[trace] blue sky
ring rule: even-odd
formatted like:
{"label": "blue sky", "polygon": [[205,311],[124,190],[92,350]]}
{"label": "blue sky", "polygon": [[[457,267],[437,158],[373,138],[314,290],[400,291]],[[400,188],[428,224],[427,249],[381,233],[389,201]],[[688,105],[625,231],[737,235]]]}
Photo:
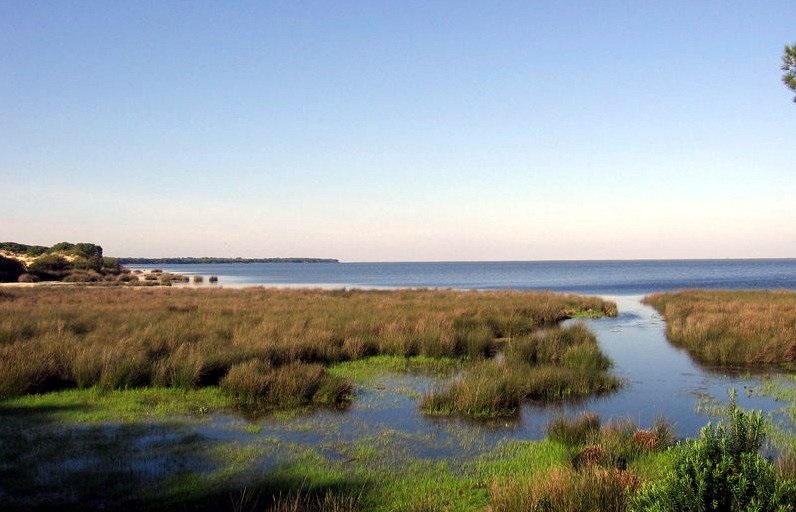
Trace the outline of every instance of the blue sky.
{"label": "blue sky", "polygon": [[6,2],[0,3],[0,239],[48,245],[61,240],[96,241],[114,255],[325,256],[351,261],[593,259],[620,258],[796,257],[796,106],[780,80],[782,46],[796,40],[796,2],[372,2]]}

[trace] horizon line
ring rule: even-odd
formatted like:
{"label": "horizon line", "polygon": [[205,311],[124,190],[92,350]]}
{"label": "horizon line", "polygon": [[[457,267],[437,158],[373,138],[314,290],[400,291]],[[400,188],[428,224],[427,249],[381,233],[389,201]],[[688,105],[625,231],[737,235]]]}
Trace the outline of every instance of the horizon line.
{"label": "horizon line", "polygon": [[[336,263],[385,264],[434,263],[555,263],[582,262],[640,262],[663,261],[784,261],[796,260],[796,256],[782,257],[736,257],[714,258],[642,258],[564,259],[507,260],[384,260],[380,261],[374,260],[344,260],[332,257],[280,256],[246,257],[238,256],[168,256],[158,257],[136,256],[110,256],[119,259],[159,259],[182,258],[208,258],[252,260],[259,259],[316,259],[337,260]],[[325,264],[336,262],[321,262]]]}

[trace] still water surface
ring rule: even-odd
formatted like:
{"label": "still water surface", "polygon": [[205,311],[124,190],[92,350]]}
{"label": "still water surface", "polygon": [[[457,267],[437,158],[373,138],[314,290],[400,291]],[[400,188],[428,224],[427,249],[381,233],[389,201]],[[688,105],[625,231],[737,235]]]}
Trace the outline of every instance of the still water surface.
{"label": "still water surface", "polygon": [[[418,397],[436,383],[433,378],[407,375],[384,375],[372,384],[360,388],[352,406],[344,412],[324,410],[290,419],[266,418],[255,421],[260,432],[254,437],[245,427],[248,421],[234,415],[220,415],[198,427],[201,434],[218,441],[256,442],[255,438],[272,439],[297,446],[311,446],[333,457],[345,458],[353,442],[377,441],[402,454],[430,458],[467,458],[491,449],[503,439],[543,439],[547,423],[558,414],[574,415],[582,411],[595,411],[604,419],[631,419],[646,427],[660,414],[671,420],[680,437],[694,436],[710,418],[698,411],[700,404],[713,398],[726,402],[729,388],[736,388],[741,406],[775,412],[785,405],[767,397],[749,396],[746,391],[760,385],[766,378],[781,379],[777,372],[750,375],[740,371],[706,368],[694,362],[685,351],[672,346],[665,337],[665,323],[653,309],[640,302],[645,293],[684,288],[796,288],[796,260],[632,261],[570,262],[408,263],[177,265],[165,265],[163,270],[208,276],[218,275],[222,284],[238,286],[255,285],[350,287],[443,287],[473,289],[546,289],[600,295],[618,303],[619,317],[584,321],[597,335],[600,344],[615,363],[614,372],[626,380],[626,386],[611,395],[553,405],[525,404],[517,421],[488,424],[426,417],[418,409]],[[273,464],[280,462],[278,457],[269,460]]]}
{"label": "still water surface", "polygon": [[[679,437],[694,436],[710,418],[697,411],[697,405],[706,399],[715,398],[726,402],[728,388],[736,388],[741,406],[770,412],[779,410],[785,405],[767,397],[747,396],[746,389],[760,385],[765,378],[778,378],[777,374],[746,375],[742,373],[707,369],[694,362],[685,351],[674,348],[664,336],[665,323],[653,309],[640,303],[640,296],[605,297],[618,302],[620,314],[615,318],[585,321],[597,334],[600,344],[615,363],[614,372],[626,380],[626,386],[615,393],[582,401],[551,405],[525,404],[517,421],[488,424],[441,418],[430,418],[419,412],[417,397],[434,385],[434,378],[402,375],[387,375],[358,390],[354,403],[347,411],[321,411],[291,419],[266,418],[255,422],[261,430],[258,435],[300,446],[311,446],[331,457],[345,457],[352,444],[358,442],[387,443],[393,450],[405,456],[454,459],[473,457],[492,448],[503,439],[542,439],[547,423],[558,414],[574,415],[584,411],[596,411],[605,422],[611,419],[631,419],[646,427],[661,413],[673,423]],[[243,433],[246,420],[233,416],[219,416],[201,427],[201,433],[219,441],[251,442],[253,436]],[[778,414],[777,421],[785,421]]]}
{"label": "still water surface", "polygon": [[[398,263],[248,264],[172,265],[158,266],[164,270],[192,275],[218,276],[222,285],[261,285],[351,287],[433,287],[479,289],[543,289],[594,294],[628,295],[683,288],[796,288],[796,259],[772,259],[768,260],[669,260],[601,261],[483,262]],[[152,268],[144,265],[130,265],[131,268]]]}

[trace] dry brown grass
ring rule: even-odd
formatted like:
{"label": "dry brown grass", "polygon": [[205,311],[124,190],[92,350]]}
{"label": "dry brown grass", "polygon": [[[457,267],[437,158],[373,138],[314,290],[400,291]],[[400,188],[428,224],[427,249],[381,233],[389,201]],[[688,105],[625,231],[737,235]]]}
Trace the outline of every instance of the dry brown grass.
{"label": "dry brown grass", "polygon": [[705,363],[727,365],[750,364],[772,364],[793,366],[796,362],[796,291],[722,291],[688,290],[679,292],[655,294],[646,298],[645,302],[656,308],[667,319],[667,335],[672,342],[686,348],[698,360]]}
{"label": "dry brown grass", "polygon": [[506,483],[493,483],[489,489],[490,501],[489,512],[521,512],[534,511],[557,512],[622,512],[628,509],[629,500],[628,496],[638,491],[642,482],[634,473],[613,468],[603,468],[596,466],[589,466],[579,471],[569,468],[559,468],[553,470],[543,478],[536,480],[523,480]]}
{"label": "dry brown grass", "polygon": [[0,397],[71,387],[102,386],[112,388],[158,385],[190,387],[217,384],[234,366],[254,359],[275,368],[292,363],[326,364],[375,354],[465,357],[483,357],[493,353],[497,338],[524,336],[541,327],[550,326],[569,315],[588,310],[615,313],[615,306],[600,299],[539,292],[474,292],[431,290],[367,291],[278,290],[272,289],[224,290],[61,287],[57,288],[19,288],[2,292],[0,299]]}

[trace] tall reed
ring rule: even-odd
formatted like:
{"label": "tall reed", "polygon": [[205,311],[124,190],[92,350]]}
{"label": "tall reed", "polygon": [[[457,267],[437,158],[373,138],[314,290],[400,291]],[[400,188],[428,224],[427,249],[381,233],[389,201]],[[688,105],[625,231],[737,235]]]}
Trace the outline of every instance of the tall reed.
{"label": "tall reed", "polygon": [[596,298],[540,292],[473,292],[441,290],[351,291],[252,289],[94,288],[89,287],[15,289],[0,295],[0,398],[61,388],[100,386],[113,389],[150,385],[190,387],[218,384],[234,366],[254,359],[274,368],[295,363],[326,364],[380,354],[404,356],[416,355],[481,358],[494,354],[497,337],[527,336],[539,328],[551,326],[579,310],[613,312],[614,304]]}
{"label": "tall reed", "polygon": [[443,386],[432,390],[423,398],[422,407],[426,413],[438,415],[457,415],[479,418],[509,416],[516,415],[523,400],[552,401],[611,391],[621,386],[621,381],[607,373],[611,365],[610,360],[601,351],[593,334],[580,323],[565,328],[552,327],[537,333],[526,334],[507,342],[503,360],[487,360],[474,363],[460,376]]}
{"label": "tall reed", "polygon": [[796,291],[723,291],[687,290],[681,292],[655,294],[645,298],[645,302],[651,305],[662,314],[667,321],[667,335],[672,342],[687,349],[698,360],[705,363],[726,365],[749,364],[774,364],[794,367],[796,363]]}

